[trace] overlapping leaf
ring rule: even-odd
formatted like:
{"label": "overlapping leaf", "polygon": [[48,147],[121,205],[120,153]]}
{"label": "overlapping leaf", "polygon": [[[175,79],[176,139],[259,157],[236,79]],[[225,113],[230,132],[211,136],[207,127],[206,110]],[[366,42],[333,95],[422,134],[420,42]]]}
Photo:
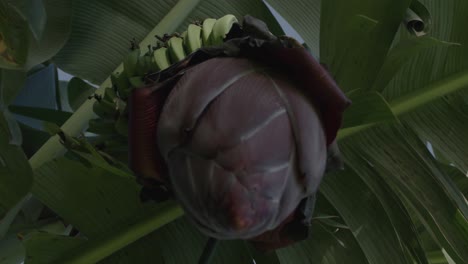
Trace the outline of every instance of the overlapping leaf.
{"label": "overlapping leaf", "polygon": [[331,230],[319,223],[314,223],[311,228],[311,238],[305,241],[277,251],[277,254],[282,264],[309,263],[335,264],[342,263],[369,263],[366,258],[359,245],[350,231],[345,229]]}
{"label": "overlapping leaf", "polygon": [[319,46],[320,42],[319,38],[320,34],[321,18],[321,12],[322,0],[316,0],[303,1],[299,0],[286,1],[276,0],[267,0],[266,2],[268,3],[285,18],[304,40],[311,52],[315,57],[319,57]]}
{"label": "overlapping leaf", "polygon": [[10,69],[28,69],[51,58],[61,49],[67,40],[70,32],[71,12],[71,7],[72,1],[54,0],[31,1],[25,0],[17,1],[3,0],[0,3],[0,29],[2,36],[2,44],[5,44],[6,50],[2,52],[2,57],[0,57],[0,67]]}
{"label": "overlapping leaf", "polygon": [[86,242],[86,238],[72,238],[74,237],[56,235],[43,232],[36,232],[38,233],[33,233],[26,237],[23,243],[26,249],[25,264],[41,264],[52,263],[58,259],[63,253],[78,247]]}
{"label": "overlapping leaf", "polygon": [[348,108],[344,114],[344,118],[342,126],[342,129],[359,126],[378,123],[397,120],[393,113],[389,105],[379,92],[371,91],[367,91],[360,89],[347,93],[347,97],[354,103]]}
{"label": "overlapping leaf", "polygon": [[74,111],[80,107],[88,98],[91,94],[92,95],[95,90],[95,88],[87,83],[80,79],[75,77],[71,79],[68,83],[67,88],[68,102],[72,110]]}
{"label": "overlapping leaf", "polygon": [[468,247],[468,234],[466,228],[466,213],[467,205],[461,193],[437,167],[426,149],[422,145],[418,138],[408,131],[387,126],[386,127],[362,133],[351,138],[353,148],[345,152],[347,156],[352,157],[357,156],[362,158],[362,162],[368,163],[382,178],[402,200],[407,210],[414,210],[418,218],[433,235],[443,248],[448,251],[451,257],[462,263],[467,259],[466,251],[464,248]]}
{"label": "overlapping leaf", "polygon": [[333,173],[326,176],[320,190],[341,215],[355,236],[369,263],[411,263],[405,255],[404,250],[394,229],[392,223],[381,204],[371,189],[366,187],[365,183],[360,179],[358,174],[349,173]]}
{"label": "overlapping leaf", "polygon": [[[22,198],[27,194],[31,187],[32,183],[32,171],[27,159],[20,146],[10,144],[8,131],[3,127],[0,126],[0,219],[4,217],[8,210],[14,206]],[[0,124],[5,124],[4,117],[0,112]]]}
{"label": "overlapping leaf", "polygon": [[[442,103],[436,99],[450,91],[460,91],[453,96],[460,98],[462,83],[466,78],[461,74],[437,85],[431,83],[449,75],[440,73],[448,66],[454,66],[446,55],[452,52],[458,56],[456,60],[459,70],[464,70],[460,58],[464,53],[456,46],[448,47],[436,39],[414,40],[414,44],[408,46],[409,50],[403,50],[387,53],[391,43],[388,38],[384,36],[376,41],[375,36],[380,34],[372,31],[388,23],[375,18],[375,13],[362,13],[365,17],[359,16],[360,21],[340,29],[346,33],[333,36],[333,30],[328,31],[322,30],[322,41],[328,44],[322,51],[322,60],[330,60],[331,69],[344,90],[354,88],[371,89],[379,69],[383,75],[377,80],[380,86],[385,78],[393,79],[391,83],[384,91],[384,96],[390,103],[397,115],[414,111],[414,114],[402,117],[405,122],[423,136],[423,140],[437,141],[437,146],[444,148],[446,156],[460,164],[467,161],[462,157],[468,157],[463,140],[464,127],[462,110],[463,100],[458,100],[458,104],[436,106]],[[467,222],[458,210],[466,211],[466,203],[459,191],[443,172],[439,171],[431,162],[431,155],[420,146],[421,141],[410,134],[398,135],[390,126],[370,136],[366,131],[359,137],[370,139],[364,144],[354,137],[345,145],[350,147],[343,152],[353,168],[377,194],[402,241],[403,245],[411,250],[415,259],[426,259],[411,228],[405,233],[405,226],[411,219],[397,215],[399,210],[416,210],[420,219],[431,232],[435,232],[434,238],[452,255],[460,260],[465,258],[462,248],[467,246],[468,240],[465,234]],[[440,19],[452,20],[458,26],[463,13],[465,4],[460,1],[451,1],[443,4],[425,0],[438,8],[434,16],[445,13],[434,21],[434,33],[430,36],[443,40],[463,44],[463,39],[468,36]],[[369,169],[378,175],[385,175],[384,179],[392,188],[387,192],[369,178]],[[421,183],[419,184],[402,181],[400,186],[392,184],[405,175],[415,181],[421,176]],[[390,198],[400,198],[400,208],[403,203],[406,208],[398,209]],[[355,41],[342,41],[356,30],[363,32],[353,35]],[[430,193],[438,193],[437,198],[417,200]],[[448,203],[439,207],[447,208],[443,213],[432,207],[438,203]],[[402,67],[396,76],[392,76],[392,67],[400,67],[405,63],[409,63]],[[403,148],[409,138],[411,143],[420,148]],[[411,198],[402,198],[412,192],[420,192]],[[354,49],[366,50],[367,55],[361,56],[360,51],[354,52]],[[339,17],[343,20],[352,18],[347,14]],[[409,162],[410,158],[420,157],[418,161]],[[432,179],[423,183],[423,175]],[[392,47],[397,49],[406,46],[397,44]],[[355,156],[365,156],[364,160],[359,161]],[[377,161],[385,165],[372,167]],[[339,27],[340,24],[333,21],[332,25]],[[334,37],[343,40],[333,42]],[[366,43],[372,52],[365,49]],[[381,68],[383,64],[389,67]],[[371,18],[375,21],[373,26]]]}
{"label": "overlapping leaf", "polygon": [[374,81],[381,66],[386,56],[405,13],[412,0],[384,1],[372,1],[364,2],[356,0],[335,0],[333,1],[323,1],[322,6],[322,15],[320,37],[320,58],[322,62],[329,66],[330,70],[342,89],[346,91],[357,89],[368,89]]}
{"label": "overlapping leaf", "polygon": [[465,14],[468,10],[468,5],[467,1],[454,0],[442,2],[426,0],[421,2],[426,5],[433,18],[433,24],[429,36],[442,40],[460,44],[458,46],[444,47],[437,46],[423,50],[407,62],[398,72],[384,91],[384,96],[391,101],[406,96],[411,93],[418,94],[422,99],[428,88],[434,88],[434,82],[439,92],[434,95],[435,99],[439,98],[444,95],[444,91],[452,91],[454,85],[461,87],[458,91],[436,101],[403,118],[403,121],[416,131],[423,139],[429,141],[442,152],[444,156],[456,164],[459,169],[465,174],[468,169],[468,142],[465,133],[467,129],[466,99],[468,94],[468,50],[466,46],[468,42],[468,35],[464,27]]}

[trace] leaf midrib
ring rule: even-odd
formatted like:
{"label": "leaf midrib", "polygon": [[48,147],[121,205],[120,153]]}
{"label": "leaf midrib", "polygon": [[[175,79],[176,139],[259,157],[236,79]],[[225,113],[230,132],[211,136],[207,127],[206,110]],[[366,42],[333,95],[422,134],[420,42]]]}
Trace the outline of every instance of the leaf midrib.
{"label": "leaf midrib", "polygon": [[[432,83],[426,87],[415,91],[390,102],[389,103],[391,110],[397,117],[422,107],[432,102],[445,96],[465,88],[468,88],[468,70],[451,75],[444,79]],[[341,140],[356,133],[372,127],[378,123],[371,123],[363,125],[347,128],[340,130],[338,134],[338,139]]]}

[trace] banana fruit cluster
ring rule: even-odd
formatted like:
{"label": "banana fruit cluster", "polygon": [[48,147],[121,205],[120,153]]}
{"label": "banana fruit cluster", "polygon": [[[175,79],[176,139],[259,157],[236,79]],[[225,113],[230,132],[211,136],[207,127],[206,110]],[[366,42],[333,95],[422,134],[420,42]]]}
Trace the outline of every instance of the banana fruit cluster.
{"label": "banana fruit cluster", "polygon": [[128,54],[123,63],[125,70],[121,73],[113,75],[112,83],[116,88],[120,97],[124,99],[128,97],[131,89],[139,87],[143,84],[143,76],[150,73],[154,73],[168,68],[169,66],[182,60],[188,55],[200,48],[208,46],[221,45],[226,35],[230,30],[233,24],[237,22],[236,16],[231,15],[227,15],[219,19],[215,19],[211,18],[205,19],[201,25],[194,24],[190,24],[185,32],[179,35],[175,34],[162,40],[164,43],[158,47],[149,47],[148,51],[142,54],[141,50],[137,48],[133,50]]}
{"label": "banana fruit cluster", "polygon": [[123,61],[124,69],[122,72],[114,73],[111,76],[112,87],[106,88],[103,96],[95,96],[96,101],[93,106],[93,110],[99,118],[90,120],[89,125],[88,132],[95,134],[103,140],[97,142],[106,146],[106,152],[109,152],[108,146],[121,146],[126,145],[126,138],[128,134],[128,121],[126,103],[132,89],[144,86],[144,76],[149,74],[158,72],[166,69],[202,47],[221,45],[224,39],[234,23],[238,22],[237,18],[233,15],[228,14],[218,19],[210,18],[204,20],[203,23],[194,23],[189,25],[186,31],[181,34],[165,35],[155,47],[148,47],[148,51],[143,53],[141,49],[137,47],[130,51]]}

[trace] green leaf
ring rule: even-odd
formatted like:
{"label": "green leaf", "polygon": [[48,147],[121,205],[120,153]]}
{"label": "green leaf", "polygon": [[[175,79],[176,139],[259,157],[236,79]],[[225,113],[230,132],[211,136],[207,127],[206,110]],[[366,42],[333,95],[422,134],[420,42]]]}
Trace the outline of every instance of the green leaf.
{"label": "green leaf", "polygon": [[22,137],[20,129],[18,124],[12,115],[8,110],[9,109],[2,109],[0,106],[0,130],[4,130],[3,131],[4,134],[0,133],[0,137],[4,137],[3,139],[7,140],[9,144],[19,146],[22,144]]}
{"label": "green leaf", "polygon": [[335,264],[336,263],[360,263],[364,264],[368,262],[359,245],[350,231],[341,229],[331,230],[317,222],[312,225],[310,238],[304,241],[283,249],[277,250],[277,254],[282,264],[309,263]]}
{"label": "green leaf", "polygon": [[300,35],[304,40],[311,52],[315,57],[319,57],[319,44],[321,13],[321,0],[311,0],[307,1],[293,0],[288,1],[274,0],[267,0],[266,2],[282,15]]}
{"label": "green leaf", "polygon": [[213,258],[212,263],[225,263],[229,264],[246,263],[252,263],[252,256],[246,245],[244,241],[238,240],[223,240],[219,242],[220,244],[216,249],[215,254]]}
{"label": "green leaf", "polygon": [[248,249],[252,258],[255,262],[257,264],[279,264],[281,263],[278,257],[277,252],[278,251],[265,252],[261,252],[255,249],[249,242],[245,242]]}
{"label": "green leaf", "polygon": [[358,155],[354,155],[353,149],[355,148],[353,139],[340,142],[341,149],[344,154],[345,161],[348,166],[347,171],[360,177],[373,192],[377,197],[382,205],[403,247],[410,252],[417,263],[428,263],[421,243],[418,238],[418,233],[409,212],[406,209],[397,194],[378,176],[379,172],[364,160],[361,159]]}
{"label": "green leaf", "polygon": [[[23,69],[27,70],[38,64],[50,59],[61,49],[68,39],[70,31],[72,7],[71,9],[72,0],[50,0],[34,1],[34,6],[27,5],[28,0],[21,1],[20,5],[11,6],[11,0],[0,0],[0,7],[1,12],[0,21],[0,29],[6,50],[0,59],[0,67],[10,69]],[[41,8],[37,9],[42,1],[45,11],[45,16],[41,15]],[[42,30],[40,19],[46,19],[45,24]],[[34,19],[34,21],[27,21],[24,19]],[[35,24],[38,20],[40,24]]]}
{"label": "green leaf", "polygon": [[36,129],[33,128],[20,122],[19,123],[19,127],[20,127],[23,140],[22,144],[22,148],[27,157],[31,157],[50,137],[51,136],[47,133],[43,131]]}
{"label": "green leaf", "polygon": [[346,94],[348,98],[352,100],[352,105],[345,111],[344,116],[344,120],[341,128],[346,128],[363,125],[383,122],[392,120],[396,119],[389,105],[383,97],[379,93],[375,92],[368,92],[360,89],[358,90],[352,91]]}
{"label": "green leaf", "polygon": [[19,264],[23,263],[24,259],[25,252],[24,248],[22,244],[15,235],[11,235],[6,238],[0,240],[0,263],[5,264]]}
{"label": "green leaf", "polygon": [[419,52],[423,51],[430,48],[437,47],[445,47],[458,46],[461,44],[442,41],[435,38],[426,36],[422,37],[413,37],[405,37],[396,44],[389,52],[381,68],[373,85],[372,89],[377,91],[382,92],[395,75],[402,67],[405,64],[409,62],[411,58],[419,54]]}
{"label": "green leaf", "polygon": [[[169,224],[163,228],[158,230],[149,236],[151,245],[156,246],[161,249],[164,258],[165,264],[192,263],[197,263],[197,262],[201,255],[207,239],[207,237],[203,235],[196,229],[192,223],[185,218],[181,218]],[[227,241],[221,240],[217,246],[211,263],[224,263],[228,264],[247,263],[252,263],[252,257],[250,252],[244,242],[240,241]],[[179,250],[183,247],[183,251]]]}
{"label": "green leaf", "polygon": [[82,79],[74,77],[69,81],[67,89],[68,91],[68,100],[69,104],[73,111],[75,111],[87,100],[89,96],[93,94],[96,89],[92,86],[82,80]]}
{"label": "green leaf", "polygon": [[23,243],[26,250],[25,264],[47,264],[52,263],[60,257],[63,252],[73,249],[85,243],[87,239],[83,238],[77,238],[65,236],[56,235],[43,232],[36,232],[30,234],[24,239]]}
{"label": "green leaf", "polygon": [[26,80],[26,73],[22,71],[11,70],[1,69],[0,72],[0,106],[2,105],[6,106],[13,102],[18,93],[23,87]]}
{"label": "green leaf", "polygon": [[352,150],[345,152],[345,156],[357,156],[374,168],[382,178],[402,200],[406,208],[416,212],[418,218],[430,232],[435,240],[458,262],[462,263],[467,259],[468,235],[467,222],[462,213],[466,216],[468,206],[461,193],[445,174],[438,169],[433,158],[415,135],[409,131],[391,126],[382,126],[349,138],[353,143]]}
{"label": "green leaf", "polygon": [[30,107],[14,105],[10,105],[9,108],[12,112],[24,116],[36,119],[43,121],[54,123],[60,125],[64,123],[73,113],[56,110],[44,108],[36,107]]}
{"label": "green leaf", "polygon": [[[430,37],[460,44],[463,46],[453,46],[449,48],[438,46],[426,49],[420,52],[401,68],[383,92],[387,100],[397,102],[411,95],[415,99],[406,104],[400,104],[399,108],[403,109],[413,104],[424,102],[421,108],[413,113],[404,117],[402,121],[416,131],[423,140],[428,141],[463,172],[468,171],[468,141],[465,136],[467,115],[468,75],[468,51],[465,46],[468,42],[468,36],[464,22],[468,11],[468,2],[461,0],[456,0],[442,4],[434,1],[425,0],[421,2],[426,6],[432,16],[433,26],[429,34]],[[439,99],[430,104],[426,102],[428,98]]]}
{"label": "green leaf", "polygon": [[321,219],[320,222],[322,224],[329,227],[341,229],[348,229],[350,228],[346,225],[338,222],[332,219]]}
{"label": "green leaf", "polygon": [[[68,263],[72,264],[87,263],[94,263],[101,260],[122,248],[142,237],[174,220],[182,215],[182,210],[172,201],[168,201],[157,206],[143,218],[134,218],[136,221],[124,226],[117,231],[92,240],[81,247],[72,251],[68,254],[63,254],[61,258],[56,262],[60,263]],[[136,253],[130,250],[126,254]],[[155,243],[148,243],[148,246]]]}
{"label": "green leaf", "polygon": [[[167,0],[155,2],[151,0],[134,1],[130,4],[123,2],[117,3],[112,0],[103,1],[75,1],[71,36],[70,40],[53,60],[63,70],[73,75],[95,83],[101,83],[117,68],[130,49],[130,42],[134,37],[138,43],[164,18],[172,20],[164,23],[158,25],[165,27],[164,31],[152,32],[150,41],[141,45],[142,50],[147,50],[147,44],[156,45],[155,35],[171,34],[176,31],[183,32],[190,22],[211,17],[219,18],[227,14],[233,14],[239,19],[248,14],[255,16],[267,22],[271,30],[278,34],[282,30],[263,2],[259,0],[242,0],[236,1],[220,0],[185,0],[177,2]],[[111,25],[112,30],[108,30]]]}
{"label": "green leaf", "polygon": [[439,166],[446,174],[450,176],[450,177],[458,187],[466,198],[468,197],[468,176],[455,167],[446,165],[444,164],[440,164]]}
{"label": "green leaf", "polygon": [[165,260],[161,249],[155,244],[154,235],[150,234],[129,245],[122,250],[116,252],[112,255],[98,262],[100,264],[110,264],[119,263],[123,264],[128,263],[148,263],[146,262],[166,264],[166,260]]}
{"label": "green leaf", "polygon": [[441,152],[443,156],[455,164],[465,174],[468,170],[468,139],[465,132],[468,131],[468,115],[462,112],[462,106],[464,105],[463,98],[468,98],[468,87],[460,91],[444,97],[427,106],[407,115],[403,118],[403,122],[415,130],[419,135],[423,139],[430,142],[437,149]]}
{"label": "green leaf", "polygon": [[457,264],[452,261],[450,262],[449,263],[446,255],[442,250],[438,250],[436,251],[432,251],[427,253],[429,259],[431,264]]}
{"label": "green leaf", "polygon": [[72,224],[88,237],[93,238],[102,234],[113,232],[115,228],[119,227],[138,216],[142,214],[143,207],[139,201],[138,196],[138,192],[139,188],[133,179],[118,177],[98,168],[93,167],[89,168],[79,163],[68,160],[64,158],[59,159],[48,163],[35,171],[35,183],[33,187],[32,192],[36,197],[62,217],[68,222]]}
{"label": "green leaf", "polygon": [[352,232],[365,255],[369,263],[412,263],[407,257],[392,224],[381,203],[371,189],[355,174],[350,171],[341,172],[328,174],[324,179],[319,190],[336,209]]}
{"label": "green leaf", "polygon": [[412,0],[398,0],[370,1],[364,2],[357,0],[334,0],[322,2],[322,15],[320,37],[320,58],[322,62],[329,66],[332,73],[343,90],[348,91],[359,89],[366,89],[372,85],[383,63],[404,15]]}
{"label": "green leaf", "polygon": [[125,171],[111,165],[104,160],[102,159],[97,159],[92,155],[90,154],[77,151],[74,151],[75,154],[78,155],[83,158],[87,161],[91,163],[92,165],[102,169],[117,176],[123,177],[129,179],[133,179],[134,175],[129,171]]}
{"label": "green leaf", "polygon": [[33,35],[36,40],[40,40],[42,36],[43,32],[45,28],[47,17],[45,8],[42,0],[29,0],[11,1],[6,1],[15,9],[16,9],[19,14],[28,24],[31,31]]}
{"label": "green leaf", "polygon": [[[27,219],[20,213],[11,227],[6,240],[9,240],[14,243],[15,247],[17,247],[16,251],[19,255],[15,257],[21,261],[17,262],[2,262],[1,255],[6,254],[13,255],[12,252],[2,252],[3,250],[7,251],[11,251],[13,249],[7,247],[2,249],[2,243],[0,243],[0,263],[10,264],[13,263],[22,263],[25,256],[25,249],[23,244],[18,239],[22,240],[31,238],[32,235],[35,239],[37,234],[46,234],[53,238],[56,234],[59,240],[62,237],[69,234],[71,230],[71,226],[67,226],[55,216],[51,218],[39,220],[40,221],[35,220],[32,222]],[[48,259],[49,256],[44,256],[47,254],[44,254],[43,258]],[[34,252],[34,249],[29,248],[29,251]],[[29,201],[26,201],[21,204],[25,205]],[[43,249],[46,245],[42,245]],[[30,258],[28,261],[32,261]]]}
{"label": "green leaf", "polygon": [[2,51],[2,55],[0,58],[0,67],[8,69],[19,69],[26,63],[29,44],[28,35],[29,32],[27,23],[21,16],[16,9],[11,6],[4,0],[0,1],[1,16],[0,17],[0,31],[2,38],[1,42],[3,47]]}
{"label": "green leaf", "polygon": [[0,225],[0,240],[4,238],[8,231],[11,225],[15,219],[17,215],[20,211],[23,204],[23,200],[19,202],[15,205],[15,206],[11,208],[3,218],[1,218]]}
{"label": "green leaf", "polygon": [[6,213],[28,193],[32,184],[32,171],[27,159],[21,148],[19,146],[10,144],[9,128],[4,126],[7,122],[2,112],[0,110],[0,219],[4,217]]}
{"label": "green leaf", "polygon": [[[181,211],[170,204],[164,204],[160,206],[148,205],[142,205],[139,199],[139,187],[134,179],[126,177],[120,177],[96,167],[87,167],[80,163],[62,158],[45,164],[35,171],[36,175],[32,193],[64,219],[74,226],[91,240],[78,251],[74,250],[72,254],[68,253],[60,256],[69,259],[60,263],[85,260],[85,262],[100,260],[132,242],[158,227],[179,216]],[[164,208],[168,214],[160,212]],[[168,207],[173,208],[173,211],[167,211]]]}

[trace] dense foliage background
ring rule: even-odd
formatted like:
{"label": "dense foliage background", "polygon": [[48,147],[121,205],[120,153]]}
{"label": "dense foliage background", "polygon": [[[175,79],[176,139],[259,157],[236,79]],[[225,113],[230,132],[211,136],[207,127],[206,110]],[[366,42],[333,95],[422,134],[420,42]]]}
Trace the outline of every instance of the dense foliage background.
{"label": "dense foliage background", "polygon": [[[467,23],[468,2],[464,0],[392,0],[362,1],[356,0],[300,1],[267,0],[299,33],[314,56],[327,66],[339,85],[354,102],[346,114],[339,141],[346,164],[346,170],[327,174],[321,186],[310,239],[266,255],[258,252],[242,241],[223,241],[216,250],[213,263],[277,263],[468,263],[468,206],[466,198],[468,191],[468,39]],[[52,123],[59,125],[68,136],[80,136],[94,115],[89,95],[110,86],[110,73],[122,70],[121,62],[128,52],[129,41],[134,38],[144,48],[155,41],[154,35],[183,31],[190,22],[211,17],[218,18],[230,13],[239,17],[249,13],[267,22],[274,34],[282,34],[282,29],[263,1],[175,0],[100,1],[68,0],[0,0],[0,246],[0,263],[124,263],[194,263],[201,253],[206,238],[184,219],[182,211],[175,202],[140,204],[138,184],[126,168],[95,157],[82,156],[79,160],[61,144]],[[70,82],[60,82],[57,78],[57,67],[75,76]],[[97,91],[84,80],[99,86]]]}

